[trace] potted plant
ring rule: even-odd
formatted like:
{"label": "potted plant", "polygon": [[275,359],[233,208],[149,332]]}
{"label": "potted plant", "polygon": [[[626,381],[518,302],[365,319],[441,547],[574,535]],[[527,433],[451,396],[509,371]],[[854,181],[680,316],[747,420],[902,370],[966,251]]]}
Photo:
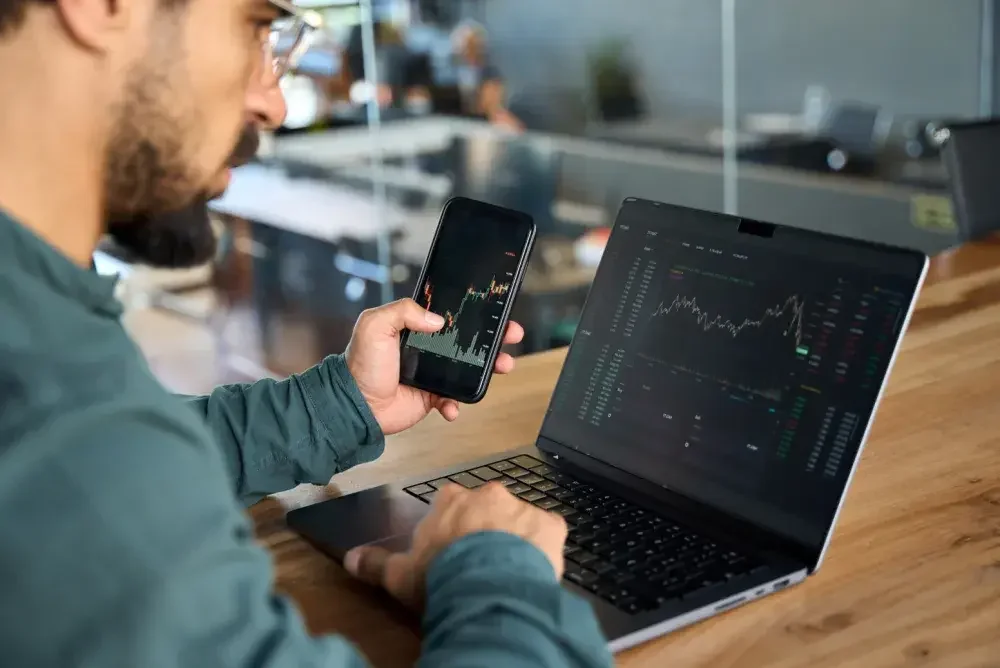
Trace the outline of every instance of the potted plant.
{"label": "potted plant", "polygon": [[619,38],[605,40],[589,56],[589,67],[600,118],[604,121],[626,120],[638,117],[642,111],[638,95],[633,66],[630,61],[627,52],[627,41]]}

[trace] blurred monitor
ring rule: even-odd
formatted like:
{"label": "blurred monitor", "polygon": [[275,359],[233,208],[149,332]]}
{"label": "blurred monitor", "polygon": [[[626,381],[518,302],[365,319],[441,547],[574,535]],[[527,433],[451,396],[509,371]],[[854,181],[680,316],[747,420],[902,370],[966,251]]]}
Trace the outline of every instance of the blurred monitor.
{"label": "blurred monitor", "polygon": [[836,147],[856,156],[869,158],[874,157],[881,148],[888,128],[887,121],[892,122],[880,107],[856,103],[844,103],[833,108],[827,121],[823,134],[834,143]]}
{"label": "blurred monitor", "polygon": [[533,217],[541,234],[554,223],[552,211],[557,192],[560,161],[554,147],[544,138],[485,134],[455,137],[452,141],[449,153],[455,194],[528,213]]}
{"label": "blurred monitor", "polygon": [[950,125],[943,133],[942,159],[947,169],[960,237],[964,240],[981,238],[1000,229],[1000,189],[996,186],[1000,178],[1000,118],[982,121]]}

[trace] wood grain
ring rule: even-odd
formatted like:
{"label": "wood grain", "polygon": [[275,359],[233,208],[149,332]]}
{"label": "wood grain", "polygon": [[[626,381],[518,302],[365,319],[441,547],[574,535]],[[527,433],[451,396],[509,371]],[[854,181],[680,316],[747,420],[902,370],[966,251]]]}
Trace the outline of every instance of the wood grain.
{"label": "wood grain", "polygon": [[[713,666],[813,666],[883,666],[1000,667],[1000,243],[990,240],[936,257],[822,570],[805,584],[619,655],[620,666]],[[419,622],[377,593],[350,581],[339,568],[286,529],[283,514],[289,508],[533,442],[565,354],[561,350],[521,359],[515,375],[496,379],[484,403],[464,409],[459,422],[449,425],[436,417],[389,441],[383,458],[339,476],[327,488],[299,488],[253,508],[259,536],[275,555],[279,588],[297,600],[313,632],[341,633],[356,642],[377,666],[410,666],[419,651]]]}

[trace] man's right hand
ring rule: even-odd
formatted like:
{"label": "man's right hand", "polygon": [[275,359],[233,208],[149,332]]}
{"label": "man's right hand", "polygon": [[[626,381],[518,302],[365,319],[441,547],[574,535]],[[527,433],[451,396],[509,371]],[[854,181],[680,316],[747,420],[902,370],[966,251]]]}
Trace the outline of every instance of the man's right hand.
{"label": "man's right hand", "polygon": [[485,531],[500,531],[515,535],[529,542],[543,552],[552,564],[555,580],[561,579],[564,568],[563,549],[567,535],[567,527],[563,517],[540,509],[516,498],[499,484],[491,483],[474,490],[468,490],[457,485],[446,486],[437,493],[431,511],[416,529],[410,551],[405,553],[391,553],[382,548],[371,546],[357,548],[346,554],[344,566],[352,575],[372,585],[382,587],[403,603],[415,609],[422,609],[427,569],[435,557],[446,547],[467,535]]}

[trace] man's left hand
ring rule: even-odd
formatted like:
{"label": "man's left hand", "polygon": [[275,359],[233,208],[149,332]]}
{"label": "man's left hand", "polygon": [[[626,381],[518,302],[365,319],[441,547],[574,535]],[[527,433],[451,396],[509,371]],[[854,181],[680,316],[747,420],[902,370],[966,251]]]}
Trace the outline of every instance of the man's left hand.
{"label": "man's left hand", "polygon": [[[388,435],[400,432],[414,425],[436,408],[446,420],[453,421],[459,416],[459,405],[456,401],[442,398],[430,393],[400,384],[400,336],[403,329],[428,333],[438,331],[444,324],[443,318],[426,310],[411,299],[403,299],[362,313],[355,327],[346,355],[348,368],[384,433]],[[523,339],[524,331],[519,324],[510,321],[504,337],[504,344],[517,344]],[[495,372],[502,374],[508,373],[514,369],[514,360],[509,354],[501,353],[496,359]]]}

